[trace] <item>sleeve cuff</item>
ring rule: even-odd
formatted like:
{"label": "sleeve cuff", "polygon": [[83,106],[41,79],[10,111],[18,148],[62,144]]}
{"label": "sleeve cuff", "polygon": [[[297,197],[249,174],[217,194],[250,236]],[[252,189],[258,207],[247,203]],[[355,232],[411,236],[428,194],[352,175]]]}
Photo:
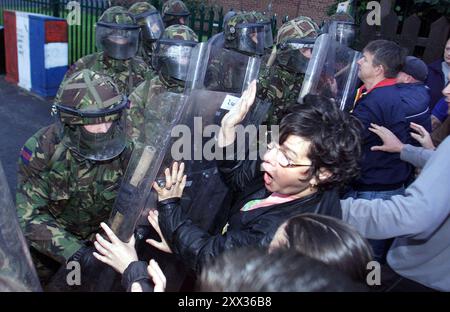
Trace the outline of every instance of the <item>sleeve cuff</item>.
{"label": "sleeve cuff", "polygon": [[150,280],[150,278],[147,271],[147,263],[143,261],[134,261],[127,267],[123,273],[121,283],[124,289],[128,290],[126,291],[131,291],[131,287],[133,283],[138,282],[144,281],[147,284]]}

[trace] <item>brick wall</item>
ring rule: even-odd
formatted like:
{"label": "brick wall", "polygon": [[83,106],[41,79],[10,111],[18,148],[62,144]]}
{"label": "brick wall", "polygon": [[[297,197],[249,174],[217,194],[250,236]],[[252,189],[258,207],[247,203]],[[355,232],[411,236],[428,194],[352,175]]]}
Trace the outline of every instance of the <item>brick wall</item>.
{"label": "brick wall", "polygon": [[[263,12],[268,10],[269,3],[272,2],[272,12],[277,14],[278,18],[278,23],[280,23],[283,17],[288,15],[290,20],[291,19],[301,15],[305,15],[310,17],[320,25],[327,15],[326,13],[329,6],[335,3],[335,0],[205,0],[205,3],[218,5],[223,7],[225,12],[232,8],[236,11],[239,10],[255,10]],[[114,2],[118,4],[128,3],[129,5],[140,0],[113,0],[110,2]]]}
{"label": "brick wall", "polygon": [[279,23],[284,16],[288,15],[290,20],[291,19],[301,15],[309,16],[320,25],[327,15],[326,13],[330,5],[335,4],[335,0],[262,0],[213,0],[212,2],[220,6],[224,7],[224,10],[227,11],[232,8],[235,10],[251,10],[266,11],[270,2],[272,2],[272,12],[277,14]]}

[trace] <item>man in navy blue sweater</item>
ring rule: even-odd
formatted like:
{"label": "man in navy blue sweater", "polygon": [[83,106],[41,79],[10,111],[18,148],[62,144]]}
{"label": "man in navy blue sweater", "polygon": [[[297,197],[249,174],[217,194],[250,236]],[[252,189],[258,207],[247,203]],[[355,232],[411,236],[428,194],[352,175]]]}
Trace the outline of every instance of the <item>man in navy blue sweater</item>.
{"label": "man in navy blue sweater", "polygon": [[[398,154],[391,154],[379,151],[372,151],[370,147],[382,144],[380,138],[368,129],[372,123],[384,126],[389,129],[403,142],[407,142],[409,138],[409,127],[406,117],[404,106],[399,95],[399,90],[396,84],[396,77],[403,65],[404,56],[400,47],[395,42],[384,40],[371,41],[364,49],[362,58],[358,62],[359,68],[358,75],[365,85],[358,89],[352,114],[363,123],[363,153],[361,161],[361,177],[353,183],[347,197],[360,198],[372,200],[376,198],[389,199],[391,196],[404,193],[404,187],[412,171],[412,167],[401,160]],[[372,242],[376,259],[383,263],[387,249],[386,244],[379,242]]]}
{"label": "man in navy blue sweater", "polygon": [[[401,99],[404,106],[407,121],[418,124],[424,127],[428,132],[432,132],[431,123],[431,112],[429,108],[430,102],[430,90],[424,83],[428,74],[428,67],[422,60],[413,56],[407,56],[405,60],[404,65],[397,77],[397,86],[399,90]],[[410,138],[409,144],[417,146],[421,145],[412,138]]]}

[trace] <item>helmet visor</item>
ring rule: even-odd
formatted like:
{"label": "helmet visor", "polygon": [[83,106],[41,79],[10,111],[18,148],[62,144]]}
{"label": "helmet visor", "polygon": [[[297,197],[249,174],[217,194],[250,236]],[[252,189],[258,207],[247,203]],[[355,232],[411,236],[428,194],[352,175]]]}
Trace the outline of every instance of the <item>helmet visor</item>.
{"label": "helmet visor", "polygon": [[138,25],[121,25],[98,22],[96,29],[96,44],[98,49],[114,59],[125,60],[135,56],[138,50],[140,29]]}
{"label": "helmet visor", "polygon": [[68,139],[64,144],[70,149],[81,156],[86,159],[97,161],[105,161],[117,157],[124,150],[126,143],[126,119],[125,114],[120,113],[118,119],[104,123],[85,125],[64,125],[64,134]]}
{"label": "helmet visor", "polygon": [[144,17],[139,18],[139,16],[136,17],[137,21],[140,26],[142,30],[143,39],[146,41],[154,41],[158,40],[161,36],[164,30],[164,25],[161,17],[159,12],[153,12],[148,15]]}
{"label": "helmet visor", "polygon": [[270,22],[265,22],[264,24],[263,22],[265,34],[265,49],[271,49],[273,45],[273,36],[272,27]]}
{"label": "helmet visor", "polygon": [[313,45],[314,47],[313,41],[309,40],[293,40],[280,44],[280,50],[277,57],[278,63],[285,67],[290,71],[296,73],[305,73],[311,56]]}
{"label": "helmet visor", "polygon": [[158,71],[162,72],[166,75],[181,81],[186,81],[189,65],[191,53],[197,43],[192,41],[174,40],[160,40],[158,43],[154,58],[155,62],[154,66]]}
{"label": "helmet visor", "polygon": [[240,25],[236,28],[237,34],[238,46],[238,50],[252,55],[260,55],[264,54],[265,40],[265,30],[263,24],[244,24]]}

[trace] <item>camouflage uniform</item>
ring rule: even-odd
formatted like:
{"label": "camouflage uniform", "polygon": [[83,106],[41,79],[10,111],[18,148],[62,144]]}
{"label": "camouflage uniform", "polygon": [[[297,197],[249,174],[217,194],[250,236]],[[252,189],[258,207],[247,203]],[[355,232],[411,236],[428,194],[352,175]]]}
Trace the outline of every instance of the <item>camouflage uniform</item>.
{"label": "camouflage uniform", "polygon": [[[61,263],[64,262],[83,246],[85,241],[90,239],[93,234],[99,231],[100,222],[107,220],[114,202],[121,178],[125,170],[131,145],[124,140],[118,148],[118,156],[98,162],[87,159],[68,145],[68,138],[64,127],[79,127],[87,123],[98,123],[112,121],[120,115],[110,115],[95,118],[81,117],[72,117],[59,111],[60,121],[42,129],[25,142],[18,161],[18,184],[16,198],[17,208],[20,224],[29,243],[39,252]],[[55,104],[62,99],[72,98],[73,103],[58,103],[78,110],[98,108],[99,104],[94,99],[104,97],[105,93],[98,93],[96,97],[89,91],[85,92],[72,89],[72,94],[68,96],[63,94],[69,90],[66,86],[84,83],[83,78],[89,75],[97,88],[108,88],[116,94],[121,94],[110,78],[90,71],[85,70],[69,78],[60,88]],[[122,97],[122,107],[126,106],[126,99]],[[108,109],[114,105],[109,103]]]}
{"label": "camouflage uniform", "polygon": [[[292,105],[296,103],[303,84],[304,73],[297,73],[289,71],[285,68],[275,59],[274,65],[270,64],[260,71],[258,90],[258,97],[272,102],[272,106],[268,114],[267,121],[269,125],[279,124],[286,110]],[[286,23],[280,28],[277,37],[277,46],[290,39],[310,37],[315,38],[318,34],[318,27],[314,21],[307,17],[299,17]],[[280,51],[277,51],[277,56]]]}
{"label": "camouflage uniform", "polygon": [[[147,80],[139,85],[129,97],[130,103],[130,109],[128,114],[129,134],[133,141],[138,140],[142,142],[144,141],[144,133],[141,133],[142,126],[144,122],[146,108],[152,105],[152,98],[165,92],[182,93],[184,90],[184,84],[179,81],[175,81],[169,77],[160,72],[159,75],[150,80]],[[188,40],[198,42],[198,38],[194,31],[188,27],[183,25],[174,25],[167,28],[166,29],[161,39],[167,39]],[[160,107],[152,111],[157,111],[160,116],[152,116],[152,120],[156,121],[166,115],[164,107]],[[159,123],[146,122],[145,126],[147,135],[156,131],[152,131],[152,127],[157,127]]]}
{"label": "camouflage uniform", "polygon": [[[152,5],[146,2],[137,2],[130,7],[128,11],[131,14],[135,17],[136,21],[141,27],[141,37],[138,54],[146,63],[150,68],[150,72],[148,76],[149,80],[157,75],[156,71],[152,67],[152,53],[156,40],[159,39],[158,33],[160,36],[164,29],[163,23],[160,15],[156,8]],[[147,20],[151,15],[153,18],[147,21]],[[156,28],[156,31],[153,29]]]}
{"label": "camouflage uniform", "polygon": [[[142,58],[136,56],[126,60],[115,59],[107,55],[108,50],[91,54],[83,57],[71,66],[65,75],[63,82],[76,72],[78,72],[84,69],[89,69],[112,77],[122,93],[129,95],[133,90],[136,87],[147,78],[151,79],[152,73],[149,67]],[[111,7],[104,12],[98,22],[105,22],[128,25],[131,24],[136,24],[131,15],[123,7]]]}
{"label": "camouflage uniform", "polygon": [[[181,24],[188,25],[188,19],[190,12],[186,5],[183,1],[179,0],[167,0],[164,4],[161,10],[164,23],[166,27],[174,25]],[[179,18],[184,18],[184,23],[180,23]]]}
{"label": "camouflage uniform", "polygon": [[73,74],[84,69],[88,69],[110,76],[117,85],[122,93],[128,95],[141,83],[146,79],[151,79],[156,74],[144,61],[141,57],[135,57],[129,60],[115,60],[109,57],[102,52],[98,52],[85,56],[80,59],[70,67],[65,76],[63,82]]}

